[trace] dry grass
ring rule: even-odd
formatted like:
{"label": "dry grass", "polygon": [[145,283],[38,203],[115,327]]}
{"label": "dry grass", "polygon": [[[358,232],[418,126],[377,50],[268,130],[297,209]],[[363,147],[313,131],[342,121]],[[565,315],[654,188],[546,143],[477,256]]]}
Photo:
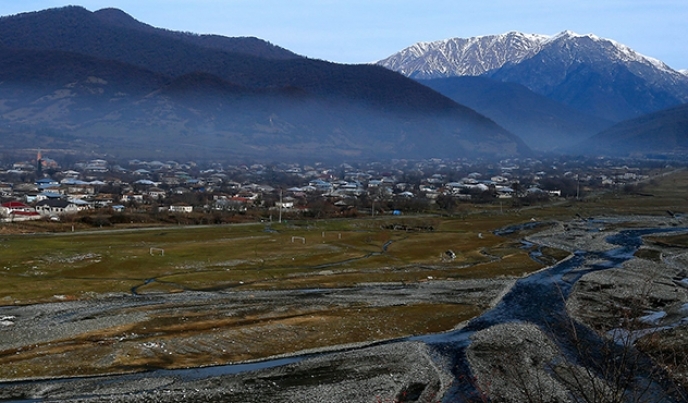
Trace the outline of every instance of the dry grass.
{"label": "dry grass", "polygon": [[352,306],[313,309],[292,308],[278,312],[257,307],[250,314],[234,317],[206,312],[180,311],[172,315],[161,315],[131,326],[111,328],[85,334],[78,337],[31,346],[21,350],[4,351],[0,358],[0,378],[29,378],[129,372],[158,367],[177,368],[221,364],[259,359],[292,352],[349,343],[360,343],[452,329],[457,323],[475,316],[480,311],[474,306],[438,304],[417,304],[405,306],[384,307]]}

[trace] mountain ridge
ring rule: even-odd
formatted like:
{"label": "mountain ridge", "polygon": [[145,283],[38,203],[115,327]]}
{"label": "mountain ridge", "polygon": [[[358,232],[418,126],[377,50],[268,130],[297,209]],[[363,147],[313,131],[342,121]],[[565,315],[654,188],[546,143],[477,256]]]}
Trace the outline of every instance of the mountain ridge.
{"label": "mountain ridge", "polygon": [[[520,84],[539,94],[589,114],[616,122],[688,102],[688,76],[672,69],[661,61],[641,54],[618,42],[591,34],[579,35],[567,30],[550,37],[517,33],[433,42],[436,48],[424,54],[417,53],[423,47],[407,48],[377,63],[414,78],[471,75],[482,75],[496,80]],[[467,52],[459,51],[447,45],[459,41],[473,44]],[[414,53],[412,58],[407,56],[408,52]]]}
{"label": "mountain ridge", "polygon": [[93,16],[108,24],[125,28],[139,30],[144,32],[153,33],[183,40],[203,47],[231,52],[247,54],[260,57],[272,59],[286,59],[299,58],[300,56],[288,50],[272,44],[270,42],[254,37],[228,37],[217,35],[202,35],[185,32],[180,32],[154,27],[139,21],[120,9],[114,8],[104,8],[93,12]]}
{"label": "mountain ridge", "polygon": [[[193,43],[198,37],[184,33],[163,32],[138,22],[124,13],[111,10],[98,14],[79,7],[70,7],[0,18],[0,52],[14,53],[0,73],[5,79],[0,85],[0,121],[4,127],[22,131],[23,136],[12,136],[3,129],[0,133],[7,140],[2,147],[57,144],[62,148],[73,146],[130,155],[156,151],[164,154],[264,158],[393,158],[484,156],[488,157],[528,155],[530,151],[523,142],[488,118],[404,76],[375,65],[343,65],[300,57],[266,57],[220,49],[214,45]],[[120,84],[120,77],[129,77],[128,84]]]}
{"label": "mountain ridge", "polygon": [[[429,79],[468,75],[479,75],[503,66],[507,62],[517,62],[533,55],[547,36],[521,33],[513,31],[500,35],[489,35],[467,38],[454,38],[430,42],[419,42],[391,56],[376,63],[390,69],[415,79]],[[489,49],[485,60],[485,49]]]}

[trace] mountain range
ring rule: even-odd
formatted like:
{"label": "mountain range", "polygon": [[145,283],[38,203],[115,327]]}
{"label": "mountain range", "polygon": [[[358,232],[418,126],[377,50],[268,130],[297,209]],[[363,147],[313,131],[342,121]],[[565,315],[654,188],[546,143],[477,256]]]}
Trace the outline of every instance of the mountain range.
{"label": "mountain range", "polygon": [[[448,157],[514,157],[531,155],[531,150],[604,153],[603,146],[624,137],[625,144],[609,152],[635,153],[639,150],[673,153],[672,145],[679,147],[681,117],[688,109],[677,107],[688,102],[688,75],[612,40],[569,32],[549,36],[514,33],[416,44],[376,64],[346,65],[311,59],[255,37],[232,38],[172,31],[147,25],[112,7],[94,12],[75,6],[0,17],[0,150],[43,148],[110,154],[120,157],[282,159],[371,159]],[[594,137],[595,148],[587,141]]]}
{"label": "mountain range", "polygon": [[553,36],[526,34],[517,32],[469,38],[457,38],[415,44],[377,63],[412,78],[489,117],[521,137],[532,147],[545,150],[557,149],[562,150],[601,131],[605,126],[688,103],[688,77],[684,71],[676,71],[660,61],[643,55],[618,42],[593,35],[578,35],[568,30]]}
{"label": "mountain range", "polygon": [[92,12],[80,7],[73,6],[0,18],[0,134],[5,148],[34,147],[91,150],[129,156],[210,157],[274,159],[411,158],[474,156],[517,156],[531,153],[522,140],[482,115],[406,77],[374,65],[344,65],[306,58],[256,38],[229,38],[167,31],[141,23],[120,10],[108,9]]}

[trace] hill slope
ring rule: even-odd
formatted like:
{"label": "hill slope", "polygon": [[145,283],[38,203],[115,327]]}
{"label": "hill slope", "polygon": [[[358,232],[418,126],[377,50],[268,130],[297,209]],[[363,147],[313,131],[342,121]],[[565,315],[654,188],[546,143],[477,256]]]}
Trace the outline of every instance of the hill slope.
{"label": "hill slope", "polygon": [[577,143],[614,124],[610,121],[594,117],[535,93],[519,84],[498,82],[484,77],[466,77],[441,78],[429,80],[417,80],[420,82],[461,104],[465,105],[490,118],[503,127],[519,136],[531,148],[544,151],[560,150]]}
{"label": "hill slope", "polygon": [[103,152],[144,153],[153,150],[162,154],[264,158],[355,158],[491,156],[514,156],[530,152],[522,141],[487,118],[414,81],[378,66],[337,64],[280,53],[264,56],[261,52],[275,52],[275,46],[259,41],[261,49],[243,52],[235,48],[227,52],[231,38],[208,38],[161,30],[147,26],[114,9],[93,13],[78,6],[0,18],[0,99],[2,127],[25,131],[21,145],[38,144],[53,141],[34,133],[50,132],[62,148],[87,145]]}
{"label": "hill slope", "polygon": [[677,155],[683,157],[688,153],[688,104],[679,106],[622,122],[592,137],[588,140],[573,148],[573,151],[587,154],[610,155],[647,155],[651,154],[668,155]]}

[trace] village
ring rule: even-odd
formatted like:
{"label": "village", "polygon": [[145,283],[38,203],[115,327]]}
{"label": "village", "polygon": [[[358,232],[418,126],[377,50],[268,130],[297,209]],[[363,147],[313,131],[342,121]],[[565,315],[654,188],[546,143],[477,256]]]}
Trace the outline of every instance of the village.
{"label": "village", "polygon": [[4,222],[17,222],[30,220],[63,221],[68,217],[101,226],[132,219],[131,214],[136,214],[137,220],[166,221],[205,224],[261,220],[281,220],[288,217],[319,218],[433,212],[455,213],[464,204],[498,203],[501,208],[517,208],[560,198],[578,198],[602,190],[625,192],[638,191],[638,185],[671,166],[665,161],[597,159],[568,159],[560,157],[503,160],[498,162],[432,159],[419,161],[403,160],[349,164],[284,164],[241,164],[130,160],[123,162],[94,159],[65,163],[43,156],[39,153],[34,161],[0,161],[0,218]]}

